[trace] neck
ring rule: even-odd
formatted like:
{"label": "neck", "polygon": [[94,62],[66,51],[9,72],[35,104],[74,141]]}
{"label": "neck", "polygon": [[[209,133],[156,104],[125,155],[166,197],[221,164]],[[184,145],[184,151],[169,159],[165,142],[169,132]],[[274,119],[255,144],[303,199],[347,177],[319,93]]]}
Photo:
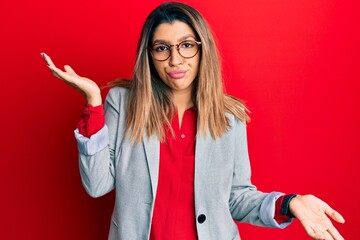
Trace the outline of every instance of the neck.
{"label": "neck", "polygon": [[192,92],[190,91],[184,91],[182,92],[173,92],[173,100],[175,107],[176,107],[179,120],[179,125],[181,128],[182,120],[183,116],[185,111],[189,108],[193,106],[194,104],[192,100]]}
{"label": "neck", "polygon": [[187,91],[185,92],[173,92],[173,100],[174,104],[178,111],[179,112],[183,112],[194,105],[191,91]]}

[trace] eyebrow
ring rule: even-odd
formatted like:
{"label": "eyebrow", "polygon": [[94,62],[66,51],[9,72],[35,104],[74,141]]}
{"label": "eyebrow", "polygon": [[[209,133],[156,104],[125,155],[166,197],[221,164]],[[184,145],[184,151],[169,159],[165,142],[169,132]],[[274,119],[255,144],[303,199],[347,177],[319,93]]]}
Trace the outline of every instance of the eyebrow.
{"label": "eyebrow", "polygon": [[[193,38],[195,41],[195,36],[194,38],[193,34],[190,34],[186,35],[178,39],[177,42],[180,42],[186,40],[190,38]],[[162,43],[169,44],[170,44],[169,41],[168,41],[161,39],[157,39],[152,43],[153,45],[156,44]]]}

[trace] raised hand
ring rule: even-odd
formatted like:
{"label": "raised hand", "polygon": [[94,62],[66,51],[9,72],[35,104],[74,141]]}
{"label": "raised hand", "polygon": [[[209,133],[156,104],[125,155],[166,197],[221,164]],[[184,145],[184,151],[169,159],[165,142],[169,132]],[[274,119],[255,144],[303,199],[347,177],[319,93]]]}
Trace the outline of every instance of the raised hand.
{"label": "raised hand", "polygon": [[42,58],[43,58],[54,76],[64,81],[64,82],[78,91],[86,98],[87,104],[91,104],[93,106],[97,106],[102,104],[100,89],[95,82],[87,78],[79,76],[75,72],[70,66],[66,65],[64,67],[65,72],[56,67],[52,61],[49,56],[44,53],[41,53]]}
{"label": "raised hand", "polygon": [[314,239],[321,240],[342,240],[344,239],[333,225],[330,218],[340,223],[344,223],[345,221],[343,217],[336,211],[329,206],[329,205],[318,198],[312,195],[306,195],[302,196],[298,196],[292,199],[290,203],[290,210],[295,217],[299,220],[305,229],[308,235]]}

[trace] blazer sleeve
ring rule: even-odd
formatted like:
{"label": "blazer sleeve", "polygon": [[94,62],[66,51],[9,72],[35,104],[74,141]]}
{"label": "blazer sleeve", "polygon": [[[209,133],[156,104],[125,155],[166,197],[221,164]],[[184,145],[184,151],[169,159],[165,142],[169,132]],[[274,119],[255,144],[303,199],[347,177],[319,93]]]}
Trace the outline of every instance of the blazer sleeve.
{"label": "blazer sleeve", "polygon": [[232,216],[236,221],[245,222],[255,225],[280,228],[284,228],[290,224],[292,220],[278,224],[274,218],[275,212],[275,201],[284,194],[279,192],[265,193],[258,191],[256,187],[251,182],[251,170],[248,152],[246,128],[245,124],[239,121],[237,121],[235,125],[235,153],[233,177],[229,205]]}
{"label": "blazer sleeve", "polygon": [[120,95],[112,88],[106,98],[105,105],[105,115],[106,123],[103,128],[89,138],[85,137],[79,133],[78,128],[74,131],[78,146],[79,157],[80,173],[83,185],[88,194],[93,197],[99,197],[104,195],[113,190],[115,186],[115,150],[119,120]]}

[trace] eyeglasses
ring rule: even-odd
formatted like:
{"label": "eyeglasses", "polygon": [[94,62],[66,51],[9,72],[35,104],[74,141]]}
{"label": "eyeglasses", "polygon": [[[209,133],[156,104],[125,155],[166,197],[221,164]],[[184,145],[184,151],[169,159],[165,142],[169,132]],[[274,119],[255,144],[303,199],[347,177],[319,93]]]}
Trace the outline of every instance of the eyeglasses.
{"label": "eyeglasses", "polygon": [[198,52],[201,44],[201,42],[190,40],[186,40],[177,44],[167,45],[169,44],[160,43],[156,43],[149,48],[149,50],[153,58],[154,59],[158,61],[164,61],[168,59],[171,55],[171,48],[175,46],[179,54],[184,58],[191,58],[195,56]]}

